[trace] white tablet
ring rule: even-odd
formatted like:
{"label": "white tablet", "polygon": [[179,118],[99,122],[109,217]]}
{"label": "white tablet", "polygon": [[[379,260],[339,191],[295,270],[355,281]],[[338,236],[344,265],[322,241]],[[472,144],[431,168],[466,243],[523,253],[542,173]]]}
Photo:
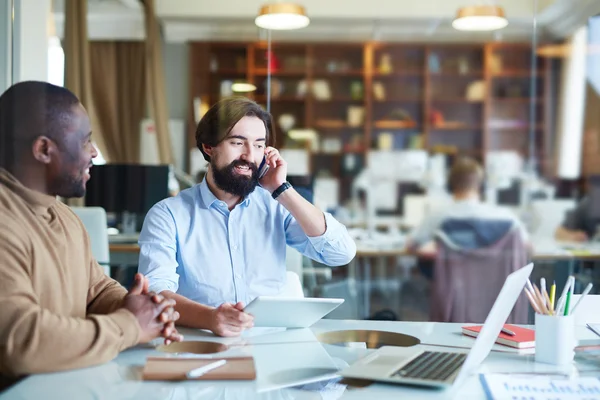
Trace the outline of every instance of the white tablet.
{"label": "white tablet", "polygon": [[344,302],[344,299],[334,298],[299,298],[260,296],[256,298],[245,307],[244,312],[254,315],[254,326],[259,327],[307,328],[325,316]]}

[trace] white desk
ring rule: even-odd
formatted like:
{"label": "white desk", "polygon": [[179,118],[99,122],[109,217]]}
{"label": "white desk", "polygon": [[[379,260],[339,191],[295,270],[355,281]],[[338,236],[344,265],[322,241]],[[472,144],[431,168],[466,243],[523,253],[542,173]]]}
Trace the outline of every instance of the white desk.
{"label": "white desk", "polygon": [[[256,345],[243,348],[252,352],[260,350],[260,357],[255,357],[257,372],[257,381],[244,381],[148,382],[140,380],[141,369],[147,356],[158,353],[153,349],[139,347],[125,351],[113,361],[100,366],[60,373],[38,375],[27,378],[0,395],[0,400],[13,399],[146,399],[337,399],[359,399],[435,398],[484,399],[484,394],[477,375],[472,376],[456,393],[391,385],[373,384],[364,388],[347,387],[337,392],[331,391],[327,393],[290,388],[257,393],[259,383],[269,379],[268,371],[279,371],[278,377],[285,376],[289,365],[286,361],[286,356],[294,351],[296,345],[293,341],[312,332],[289,331],[244,339]],[[321,320],[310,330],[315,334],[334,330],[367,329],[400,332],[416,336],[424,343],[470,348],[474,340],[460,334],[460,324],[366,321]],[[492,352],[481,366],[479,372],[572,373],[588,376],[600,375],[600,361],[591,361],[578,355],[574,364],[566,371],[561,371],[552,366],[535,363],[532,355],[519,354],[513,349],[496,345]],[[322,346],[338,365],[351,362],[374,350],[369,350],[331,345]],[[241,340],[217,338],[200,331],[185,331],[187,340],[208,340],[231,344]],[[578,326],[577,337],[588,344],[600,342],[594,333]],[[429,348],[443,351],[444,347],[432,346]]]}

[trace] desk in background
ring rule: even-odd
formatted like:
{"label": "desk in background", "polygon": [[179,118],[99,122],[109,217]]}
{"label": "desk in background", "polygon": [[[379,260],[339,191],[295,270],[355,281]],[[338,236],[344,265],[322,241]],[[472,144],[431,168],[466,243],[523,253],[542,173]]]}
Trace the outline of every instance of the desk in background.
{"label": "desk in background", "polygon": [[[357,282],[361,308],[358,315],[362,318],[369,318],[373,311],[371,297],[373,289],[377,289],[381,293],[387,293],[382,302],[392,309],[401,304],[401,292],[403,284],[411,275],[411,270],[417,263],[417,257],[402,246],[376,246],[374,241],[367,241],[356,240],[357,246],[357,253],[355,259],[350,263],[348,273],[349,278]],[[566,268],[564,276],[573,275],[578,263],[600,260],[600,245],[596,243],[579,244],[558,242],[549,238],[537,238],[532,238],[533,250],[532,260],[536,262],[551,263],[560,262],[560,266]],[[433,254],[417,256],[421,259],[433,259]],[[392,263],[391,274],[389,267]]]}

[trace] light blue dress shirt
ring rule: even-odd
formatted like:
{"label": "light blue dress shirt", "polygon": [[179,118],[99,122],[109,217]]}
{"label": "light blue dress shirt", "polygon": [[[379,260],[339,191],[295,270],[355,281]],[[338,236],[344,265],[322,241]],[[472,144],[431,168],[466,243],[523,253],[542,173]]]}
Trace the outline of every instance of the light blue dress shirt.
{"label": "light blue dress shirt", "polygon": [[286,245],[291,246],[307,257],[330,266],[344,265],[350,262],[356,253],[356,246],[345,227],[325,212],[327,230],[322,236],[308,238],[298,223],[285,208],[272,198],[269,192],[259,186],[230,212],[225,202],[216,199],[204,179],[200,184],[180,192],[177,196],[166,199],[153,206],[146,216],[139,239],[140,250],[139,271],[148,277],[150,290],[159,293],[164,290],[175,292],[199,303],[211,306],[218,306],[225,302],[235,303],[241,301],[247,304],[259,295],[275,295],[284,287],[286,276]]}

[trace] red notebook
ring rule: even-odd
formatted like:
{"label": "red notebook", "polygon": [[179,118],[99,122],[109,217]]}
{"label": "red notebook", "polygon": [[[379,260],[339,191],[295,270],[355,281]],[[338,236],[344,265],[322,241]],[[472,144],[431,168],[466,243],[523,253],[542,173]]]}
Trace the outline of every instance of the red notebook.
{"label": "red notebook", "polygon": [[[513,325],[505,324],[503,327],[515,333],[515,337],[502,332],[501,331],[496,341],[496,343],[520,349],[527,348],[535,348],[535,331],[532,329],[524,328]],[[482,328],[482,325],[478,325],[474,326],[466,326],[462,327],[462,333],[469,336],[477,337]]]}

